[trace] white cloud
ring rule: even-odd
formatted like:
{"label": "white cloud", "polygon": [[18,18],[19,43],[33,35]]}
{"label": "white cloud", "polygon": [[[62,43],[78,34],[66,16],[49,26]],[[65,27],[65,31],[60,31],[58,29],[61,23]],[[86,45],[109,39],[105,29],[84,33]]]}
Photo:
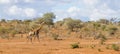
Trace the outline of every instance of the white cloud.
{"label": "white cloud", "polygon": [[89,7],[86,8],[86,7],[79,8],[78,6],[72,6],[67,9],[57,9],[53,11],[56,15],[57,16],[57,20],[61,20],[65,18],[66,17],[70,17],[75,18],[79,19],[77,18],[82,19],[84,17],[88,18],[92,21],[94,21],[98,20],[102,18],[107,19],[115,17],[119,17],[120,17],[120,16],[119,16],[120,12],[119,10],[115,10],[111,8],[105,3],[104,3],[98,7],[91,8]]}
{"label": "white cloud", "polygon": [[83,2],[87,5],[94,5],[98,3],[100,1],[98,0],[83,0]]}
{"label": "white cloud", "polygon": [[28,17],[34,17],[36,15],[36,11],[34,9],[30,8],[26,8],[24,11],[25,15]]}
{"label": "white cloud", "polygon": [[14,3],[18,3],[20,1],[16,0],[13,0]]}
{"label": "white cloud", "polygon": [[22,8],[20,8],[15,5],[11,6],[8,10],[8,13],[7,14],[13,15],[17,15],[21,13],[22,12]]}
{"label": "white cloud", "polygon": [[51,11],[55,13],[57,17],[56,17],[55,21],[62,20],[65,18],[70,17],[75,18],[80,15],[80,8],[76,7],[77,6],[73,6],[65,10],[63,9],[53,9],[55,10]]}
{"label": "white cloud", "polygon": [[80,15],[80,8],[73,6],[74,7],[70,7],[67,11],[69,15],[70,14],[71,17],[74,17],[78,15],[79,13]]}
{"label": "white cloud", "polygon": [[106,15],[99,11],[101,10],[97,9],[94,9],[92,14],[91,14],[89,18],[90,18],[90,20],[94,21],[98,20],[102,18],[105,18]]}
{"label": "white cloud", "polygon": [[6,4],[10,3],[10,0],[0,0],[0,4]]}
{"label": "white cloud", "polygon": [[67,11],[65,10],[59,9],[55,9],[51,11],[54,12],[55,16],[56,14],[56,18],[55,21],[62,20],[67,17],[69,16]]}
{"label": "white cloud", "polygon": [[17,0],[0,0],[0,4],[12,4],[20,2]]}
{"label": "white cloud", "polygon": [[116,10],[114,10],[110,8],[105,4],[104,4],[99,7],[101,8],[98,8],[94,9],[92,13],[89,18],[91,19],[89,20],[94,20],[94,21],[98,20],[102,18],[107,19],[114,17],[118,17],[119,16],[118,13],[120,13]]}
{"label": "white cloud", "polygon": [[29,3],[33,3],[35,1],[33,0],[24,0],[24,2]]}
{"label": "white cloud", "polygon": [[35,17],[37,13],[35,12],[37,11],[32,8],[21,8],[15,5],[12,6],[7,9],[7,12],[5,9],[5,12],[9,15],[14,16],[18,16],[31,17]]}
{"label": "white cloud", "polygon": [[[119,1],[117,0],[114,1],[110,0],[105,1],[101,0],[0,0],[0,12],[2,18],[2,16],[6,16],[6,14],[7,12],[7,14],[10,14],[6,17],[10,17],[8,16],[15,18],[17,15],[18,17],[19,18],[24,17],[22,18],[30,17],[28,18],[33,17],[42,16],[41,12],[42,13],[45,13],[51,11],[49,12],[53,11],[56,14],[58,19],[56,20],[61,20],[67,17],[80,18],[90,18],[90,20],[97,20],[101,18],[107,18],[116,17],[120,17],[120,15],[117,14],[120,14],[120,10],[118,12],[118,9],[120,9],[119,7],[118,4],[119,6]],[[5,10],[5,11],[3,11],[1,10]],[[3,5],[4,4],[6,5]],[[16,6],[17,5],[19,6]],[[31,7],[33,8],[30,8]],[[7,11],[6,10],[7,9]]]}
{"label": "white cloud", "polygon": [[116,13],[116,11],[108,7],[108,5],[104,3],[104,4],[100,6],[101,12],[105,13],[106,14]]}
{"label": "white cloud", "polygon": [[75,7],[71,7],[67,10],[69,13],[74,12],[79,12],[81,10],[79,8]]}

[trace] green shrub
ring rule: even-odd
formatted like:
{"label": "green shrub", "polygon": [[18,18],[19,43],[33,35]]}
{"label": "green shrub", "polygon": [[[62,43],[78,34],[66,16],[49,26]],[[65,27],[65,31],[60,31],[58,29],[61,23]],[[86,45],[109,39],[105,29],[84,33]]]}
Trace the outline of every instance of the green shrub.
{"label": "green shrub", "polygon": [[106,44],[104,43],[106,40],[105,36],[103,36],[100,41],[101,44]]}
{"label": "green shrub", "polygon": [[103,46],[104,42],[103,40],[102,40],[100,40],[100,44],[102,44]]}
{"label": "green shrub", "polygon": [[6,30],[5,28],[0,26],[0,33],[3,34],[7,31]]}
{"label": "green shrub", "polygon": [[109,46],[106,46],[106,49],[110,49]]}
{"label": "green shrub", "polygon": [[115,44],[113,44],[112,47],[113,50],[118,51],[119,51],[119,47]]}
{"label": "green shrub", "polygon": [[3,36],[0,36],[2,39],[9,39],[9,36],[5,35],[1,35]]}
{"label": "green shrub", "polygon": [[95,29],[98,29],[101,25],[98,23],[94,23],[93,25]]}
{"label": "green shrub", "polygon": [[106,25],[102,25],[101,29],[104,31],[105,31],[106,27]]}
{"label": "green shrub", "polygon": [[108,31],[110,35],[114,35],[115,33],[118,29],[117,27],[112,27],[108,28]]}
{"label": "green shrub", "polygon": [[112,27],[108,29],[115,31],[119,29],[116,27]]}
{"label": "green shrub", "polygon": [[89,46],[93,49],[95,48],[95,45],[93,45]]}
{"label": "green shrub", "polygon": [[58,40],[59,35],[57,34],[52,34],[52,36],[54,40]]}
{"label": "green shrub", "polygon": [[102,52],[102,50],[100,49],[97,50],[100,52]]}
{"label": "green shrub", "polygon": [[73,19],[69,17],[67,18],[66,18],[62,21],[64,21],[64,25],[66,28],[67,29],[71,31],[74,31],[74,28],[82,28],[84,26],[81,24],[81,20],[79,20]]}
{"label": "green shrub", "polygon": [[75,44],[71,44],[72,49],[79,48],[79,47],[78,43],[73,43]]}
{"label": "green shrub", "polygon": [[101,38],[100,36],[101,40],[100,38],[100,44],[103,44],[101,45],[106,44],[104,42],[108,39],[103,35],[101,33]]}

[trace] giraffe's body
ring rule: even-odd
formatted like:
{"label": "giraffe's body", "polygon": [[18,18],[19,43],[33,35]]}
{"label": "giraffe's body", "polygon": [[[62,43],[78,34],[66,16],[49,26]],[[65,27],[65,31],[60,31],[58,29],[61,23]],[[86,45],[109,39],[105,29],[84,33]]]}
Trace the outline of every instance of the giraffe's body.
{"label": "giraffe's body", "polygon": [[30,31],[27,37],[28,41],[30,40],[32,43],[32,38],[34,34],[34,32]]}

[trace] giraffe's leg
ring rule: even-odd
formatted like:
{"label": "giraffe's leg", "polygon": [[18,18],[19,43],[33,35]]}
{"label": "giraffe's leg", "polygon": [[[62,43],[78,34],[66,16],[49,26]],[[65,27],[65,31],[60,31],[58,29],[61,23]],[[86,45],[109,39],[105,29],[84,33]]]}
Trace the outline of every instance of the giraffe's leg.
{"label": "giraffe's leg", "polygon": [[32,44],[32,36],[27,36],[27,42],[29,42],[29,40]]}
{"label": "giraffe's leg", "polygon": [[40,40],[39,35],[36,35],[37,40],[40,42]]}
{"label": "giraffe's leg", "polygon": [[29,40],[29,36],[26,37],[28,43]]}
{"label": "giraffe's leg", "polygon": [[36,39],[36,35],[34,35],[34,41]]}
{"label": "giraffe's leg", "polygon": [[35,31],[33,36],[35,41],[36,37],[36,32]]}
{"label": "giraffe's leg", "polygon": [[30,37],[30,40],[32,44],[32,37]]}

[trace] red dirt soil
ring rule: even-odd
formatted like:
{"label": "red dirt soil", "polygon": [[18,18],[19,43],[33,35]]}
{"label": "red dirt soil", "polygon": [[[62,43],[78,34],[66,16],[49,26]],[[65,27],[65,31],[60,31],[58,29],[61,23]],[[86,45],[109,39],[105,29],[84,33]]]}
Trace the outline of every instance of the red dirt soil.
{"label": "red dirt soil", "polygon": [[[11,39],[13,40],[0,39],[0,54],[120,54],[120,51],[115,51],[112,49],[106,49],[106,46],[110,45],[111,44],[116,43],[120,40],[108,40],[106,43],[106,45],[102,45],[99,44],[99,40],[86,40],[85,39],[83,40],[75,38],[77,39],[71,39],[73,38],[69,39],[58,40],[54,40],[51,38],[43,38],[39,41],[41,42],[35,41],[32,42],[34,43],[28,42],[24,39]],[[71,44],[76,43],[79,42],[79,45],[81,48],[72,49],[71,46]],[[95,45],[95,48],[90,48],[92,47],[89,47],[93,45]],[[98,51],[98,49],[101,49],[101,51]],[[118,45],[120,45],[119,43]]]}

